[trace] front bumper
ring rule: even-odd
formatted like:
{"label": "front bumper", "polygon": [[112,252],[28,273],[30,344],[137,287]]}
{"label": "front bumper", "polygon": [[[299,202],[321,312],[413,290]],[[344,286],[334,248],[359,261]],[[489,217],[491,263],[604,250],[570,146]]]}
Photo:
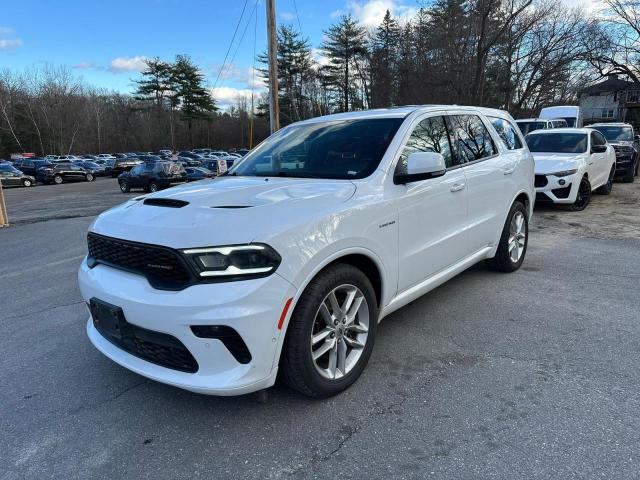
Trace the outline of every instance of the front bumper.
{"label": "front bumper", "polygon": [[[198,363],[198,370],[192,374],[155,364],[133,355],[113,344],[99,333],[90,317],[87,323],[87,333],[94,346],[112,360],[130,370],[154,380],[198,393],[221,395],[238,395],[273,386],[277,372],[278,354],[283,338],[283,330],[278,330],[278,322],[287,298],[295,297],[295,288],[276,273],[266,278],[235,282],[195,285],[180,291],[154,290],[144,277],[102,265],[90,269],[84,260],[78,272],[81,295],[88,303],[93,297],[122,308],[126,321],[141,328],[173,336],[185,346]],[[237,331],[249,350],[252,359],[247,363],[240,363],[220,340],[197,337],[190,328],[198,325],[217,325],[230,327]]]}
{"label": "front bumper", "polygon": [[622,176],[626,176],[635,171],[635,163],[633,155],[627,155],[623,156],[617,156],[616,161],[615,176],[618,177]]}
{"label": "front bumper", "polygon": [[537,184],[545,183],[539,177],[544,177],[546,182],[544,185],[536,187],[536,203],[552,202],[562,204],[570,204],[574,203],[576,199],[580,181],[580,175],[577,173],[572,175],[560,177],[549,174],[536,174],[536,180]]}

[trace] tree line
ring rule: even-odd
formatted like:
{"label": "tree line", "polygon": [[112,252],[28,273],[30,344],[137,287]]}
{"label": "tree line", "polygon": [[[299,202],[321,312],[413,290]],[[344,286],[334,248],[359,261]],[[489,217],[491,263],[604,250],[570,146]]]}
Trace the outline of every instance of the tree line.
{"label": "tree line", "polygon": [[[282,125],[320,115],[353,110],[412,104],[463,104],[496,107],[510,111],[516,118],[535,114],[542,106],[576,102],[580,88],[614,73],[640,84],[640,5],[637,0],[604,0],[606,7],[603,15],[594,15],[553,0],[438,0],[422,6],[412,18],[397,19],[387,12],[379,26],[368,30],[349,15],[340,18],[324,32],[323,41],[314,49],[306,36],[290,24],[278,28],[279,106]],[[178,55],[172,63],[152,58],[136,81],[135,94],[125,94],[92,87],[77,79],[68,68],[47,66],[22,72],[0,71],[0,158],[12,152],[32,151],[38,154],[91,153],[204,147],[217,148],[250,147],[268,135],[268,105],[266,93],[260,97],[255,113],[244,97],[224,112],[218,109],[199,69],[188,56]],[[268,82],[267,65],[259,73]],[[256,59],[266,65],[265,53]]]}

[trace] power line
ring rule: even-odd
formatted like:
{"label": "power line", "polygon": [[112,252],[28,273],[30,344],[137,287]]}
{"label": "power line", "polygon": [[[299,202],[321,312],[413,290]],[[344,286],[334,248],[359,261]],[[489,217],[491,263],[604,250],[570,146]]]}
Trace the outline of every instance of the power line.
{"label": "power line", "polygon": [[297,19],[300,34],[302,35],[302,29],[300,19],[298,12],[298,10],[296,0],[293,0],[293,3],[295,12]]}
{"label": "power line", "polygon": [[236,56],[241,46],[247,30],[249,25],[251,22],[251,17],[256,13],[257,7],[259,0],[255,0],[254,6],[252,11],[248,18],[238,43],[229,63],[227,65],[227,69],[229,72],[233,65]]}
{"label": "power line", "polygon": [[226,53],[221,67],[214,83],[213,89],[215,89],[222,72],[225,67],[226,61],[233,45],[236,35],[244,14],[248,1],[249,0],[245,0],[240,17],[237,22],[232,38]]}

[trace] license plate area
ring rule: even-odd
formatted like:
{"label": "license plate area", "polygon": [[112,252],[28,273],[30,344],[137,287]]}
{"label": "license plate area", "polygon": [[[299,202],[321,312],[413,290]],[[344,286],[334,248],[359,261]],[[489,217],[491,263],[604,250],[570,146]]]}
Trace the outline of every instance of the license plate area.
{"label": "license plate area", "polygon": [[103,301],[93,297],[90,301],[90,308],[94,326],[105,337],[120,344],[126,348],[132,346],[134,338],[134,334],[133,330],[126,320],[122,308]]}

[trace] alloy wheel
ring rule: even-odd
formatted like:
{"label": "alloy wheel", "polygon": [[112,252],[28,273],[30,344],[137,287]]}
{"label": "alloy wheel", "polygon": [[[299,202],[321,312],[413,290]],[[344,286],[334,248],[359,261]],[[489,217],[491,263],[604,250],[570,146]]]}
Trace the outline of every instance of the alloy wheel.
{"label": "alloy wheel", "polygon": [[522,212],[518,211],[513,215],[510,224],[509,231],[508,246],[509,256],[512,262],[515,263],[519,261],[523,254],[526,242],[526,234],[527,236],[525,218]]}
{"label": "alloy wheel", "polygon": [[575,210],[581,210],[585,208],[590,201],[591,193],[591,188],[589,182],[584,177],[579,186],[576,199],[574,204]]}
{"label": "alloy wheel", "polygon": [[316,313],[310,339],[312,359],[317,370],[323,377],[332,380],[341,378],[348,374],[356,365],[362,354],[368,338],[370,315],[368,303],[362,291],[353,285],[343,284],[333,289],[322,301]]}

